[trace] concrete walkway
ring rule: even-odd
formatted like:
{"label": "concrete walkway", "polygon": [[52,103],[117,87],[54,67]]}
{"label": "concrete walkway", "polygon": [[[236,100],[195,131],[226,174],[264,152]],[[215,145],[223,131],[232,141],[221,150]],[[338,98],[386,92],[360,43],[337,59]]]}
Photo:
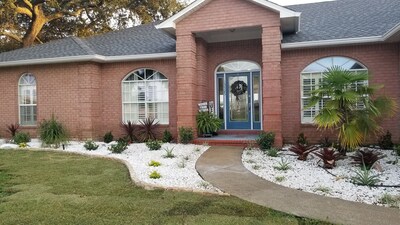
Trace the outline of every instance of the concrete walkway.
{"label": "concrete walkway", "polygon": [[241,163],[241,157],[243,149],[239,147],[212,147],[202,155],[197,162],[196,168],[200,175],[207,181],[224,191],[230,194],[251,202],[294,215],[304,217],[327,221],[338,224],[361,225],[400,225],[400,210],[352,202],[334,198],[325,197],[284,187],[262,179],[248,171]]}

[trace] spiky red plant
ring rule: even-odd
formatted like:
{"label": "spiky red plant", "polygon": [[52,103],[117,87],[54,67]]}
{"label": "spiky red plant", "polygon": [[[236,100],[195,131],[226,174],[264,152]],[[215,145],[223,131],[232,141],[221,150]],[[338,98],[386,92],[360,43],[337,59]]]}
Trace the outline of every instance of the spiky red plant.
{"label": "spiky red plant", "polygon": [[370,170],[375,163],[379,160],[385,157],[383,154],[372,150],[366,149],[368,150],[358,150],[355,154],[354,156],[349,156],[355,161],[351,163],[359,165],[362,167],[364,167],[364,165],[367,170]]}
{"label": "spiky red plant", "polygon": [[14,137],[18,131],[19,127],[20,127],[19,124],[15,123],[16,124],[11,124],[7,126],[7,130],[9,134],[10,133],[12,137]]}
{"label": "spiky red plant", "polygon": [[323,160],[324,164],[323,168],[331,169],[336,166],[336,161],[337,161],[344,158],[343,157],[342,154],[341,154],[334,149],[326,148],[324,148],[317,152],[314,152],[314,156],[315,155]]}
{"label": "spiky red plant", "polygon": [[149,140],[156,140],[157,133],[156,129],[159,125],[155,118],[150,117],[140,121],[139,132],[140,130],[141,140],[145,142]]}
{"label": "spiky red plant", "polygon": [[298,144],[289,148],[289,151],[291,151],[298,155],[298,160],[300,160],[305,161],[310,153],[319,149],[315,146],[309,146]]}
{"label": "spiky red plant", "polygon": [[125,122],[127,123],[122,123],[122,127],[124,128],[126,135],[129,138],[129,142],[132,143],[134,142],[136,138],[135,135],[136,125],[130,121]]}

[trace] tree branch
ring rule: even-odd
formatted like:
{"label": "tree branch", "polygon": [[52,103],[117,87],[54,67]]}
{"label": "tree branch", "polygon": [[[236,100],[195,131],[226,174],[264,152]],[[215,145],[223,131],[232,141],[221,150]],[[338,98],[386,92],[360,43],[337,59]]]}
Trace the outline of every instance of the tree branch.
{"label": "tree branch", "polygon": [[32,3],[28,0],[23,0],[23,1],[26,5],[27,6],[28,6],[32,11],[33,7]]}
{"label": "tree branch", "polygon": [[15,13],[19,14],[23,14],[28,16],[28,17],[32,18],[33,14],[32,15],[32,11],[27,8],[14,5],[16,4],[14,3],[9,3],[11,8],[14,9]]}
{"label": "tree branch", "polygon": [[21,43],[24,41],[21,39],[21,38],[14,34],[5,32],[0,32],[0,35],[3,35],[13,39]]}

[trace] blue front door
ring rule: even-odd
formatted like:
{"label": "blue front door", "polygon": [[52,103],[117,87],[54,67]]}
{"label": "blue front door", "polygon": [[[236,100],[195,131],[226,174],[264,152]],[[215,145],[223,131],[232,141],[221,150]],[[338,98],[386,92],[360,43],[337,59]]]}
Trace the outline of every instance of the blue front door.
{"label": "blue front door", "polygon": [[226,120],[226,129],[252,129],[251,118],[252,99],[251,98],[252,89],[250,79],[250,72],[241,72],[239,73],[227,73],[225,81],[225,90],[226,102],[227,104],[225,108],[227,117]]}

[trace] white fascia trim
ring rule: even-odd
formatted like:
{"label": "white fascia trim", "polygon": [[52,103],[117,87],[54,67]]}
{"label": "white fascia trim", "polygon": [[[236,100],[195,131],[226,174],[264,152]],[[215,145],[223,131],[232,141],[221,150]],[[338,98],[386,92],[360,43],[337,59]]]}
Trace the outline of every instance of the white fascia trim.
{"label": "white fascia trim", "polygon": [[390,38],[392,36],[399,32],[400,32],[400,23],[397,24],[397,25],[393,27],[393,28],[383,35],[383,38],[386,40]]}
{"label": "white fascia trim", "polygon": [[159,59],[171,59],[176,58],[176,52],[170,52],[168,53],[145,54],[137,55],[115,56],[104,56],[95,54],[95,55],[74,56],[64,57],[51,58],[35,59],[14,61],[4,62],[0,62],[0,67],[5,67],[22,66],[31,65],[54,64],[68,63],[81,62],[90,62],[107,63],[120,62],[137,61]]}
{"label": "white fascia trim", "polygon": [[374,36],[370,37],[351,38],[341,39],[324,40],[318,41],[311,41],[292,43],[284,43],[281,45],[282,49],[295,49],[300,48],[321,47],[325,47],[341,45],[359,44],[370,43],[383,42],[384,38],[380,36]]}
{"label": "white fascia trim", "polygon": [[[155,26],[158,29],[166,29],[171,28],[175,29],[176,27],[176,22],[184,18],[186,14],[195,10],[204,3],[208,2],[210,0],[197,0],[185,8],[181,11],[160,24]],[[277,12],[280,12],[280,18],[299,17],[301,13],[300,12],[296,12],[286,8],[270,2],[263,0],[250,0],[257,4],[262,6],[273,10]]]}

